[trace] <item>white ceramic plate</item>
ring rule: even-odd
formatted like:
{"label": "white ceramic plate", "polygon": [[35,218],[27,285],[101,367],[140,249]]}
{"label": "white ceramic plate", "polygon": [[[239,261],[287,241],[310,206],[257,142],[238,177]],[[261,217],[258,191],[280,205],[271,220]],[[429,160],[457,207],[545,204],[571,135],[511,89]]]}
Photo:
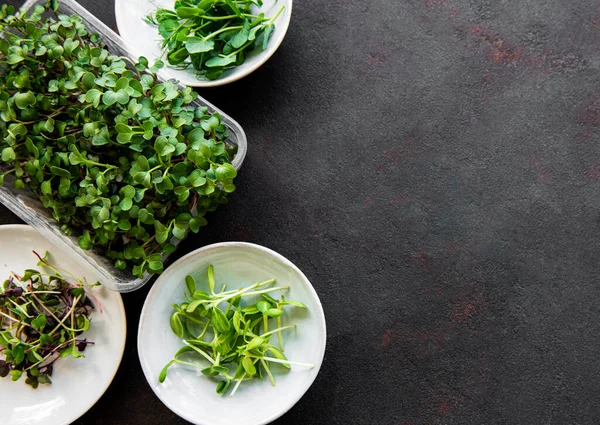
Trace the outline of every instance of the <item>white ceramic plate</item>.
{"label": "white ceramic plate", "polygon": [[[178,70],[167,68],[161,74],[167,77],[172,76],[185,85],[197,87],[209,87],[223,85],[237,80],[256,70],[272,56],[282,42],[287,31],[291,17],[292,7],[292,0],[263,0],[263,6],[259,10],[264,13],[266,17],[274,17],[282,6],[286,6],[275,22],[275,29],[269,41],[267,49],[263,51],[260,47],[249,54],[243,64],[225,72],[216,80],[199,79],[192,70]],[[120,35],[132,48],[134,54],[146,56],[151,63],[161,55],[160,43],[161,39],[155,26],[150,25],[142,20],[156,8],[173,8],[174,0],[115,0],[115,15]]]}
{"label": "white ceramic plate", "polygon": [[[109,386],[119,366],[125,346],[126,328],[126,320],[121,295],[101,287],[94,287],[93,292],[101,304],[102,314],[96,309],[91,316],[91,328],[82,335],[96,344],[85,349],[85,358],[75,359],[71,357],[55,361],[51,385],[41,385],[35,390],[24,383],[24,378],[16,382],[12,382],[9,377],[0,379],[0,425],[63,425],[72,423],[93,406]],[[84,276],[90,284],[97,280],[89,273],[84,272],[73,260],[60,252],[31,227],[24,225],[0,225],[0,277],[3,281],[9,276],[9,270],[20,273],[27,268],[37,268],[37,258],[31,253],[34,249],[41,254],[49,250],[52,261],[77,276]]]}
{"label": "white ceramic plate", "polygon": [[[326,328],[324,314],[318,297],[311,284],[299,269],[288,260],[271,250],[257,245],[237,242],[227,242],[208,246],[195,251],[178,260],[163,273],[150,290],[141,314],[138,337],[138,350],[143,371],[150,385],[160,400],[176,414],[197,425],[262,425],[273,421],[289,410],[306,392],[316,378],[323,360],[326,342]],[[206,270],[211,263],[214,267],[217,285],[227,282],[227,289],[233,289],[274,278],[282,285],[290,285],[290,290],[284,293],[287,299],[299,301],[308,306],[307,310],[297,308],[288,310],[283,317],[283,323],[297,323],[297,328],[284,333],[285,353],[289,360],[316,365],[313,369],[293,365],[289,372],[280,372],[275,375],[276,387],[272,387],[268,379],[243,382],[234,396],[215,394],[216,384],[193,368],[177,365],[171,367],[164,383],[158,383],[158,376],[165,364],[170,361],[182,344],[170,329],[169,319],[172,312],[172,304],[182,302],[184,298],[185,276],[191,273],[196,279],[198,289],[207,290]]]}

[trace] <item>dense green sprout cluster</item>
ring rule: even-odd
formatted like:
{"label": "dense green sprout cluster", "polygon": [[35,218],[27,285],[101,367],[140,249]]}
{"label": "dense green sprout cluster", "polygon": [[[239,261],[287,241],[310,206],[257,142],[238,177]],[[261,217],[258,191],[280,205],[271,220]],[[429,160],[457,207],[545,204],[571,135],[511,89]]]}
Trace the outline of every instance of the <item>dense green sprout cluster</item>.
{"label": "dense green sprout cluster", "polygon": [[[226,201],[226,195],[235,190],[236,169],[230,164],[236,149],[227,145],[228,130],[218,114],[212,114],[205,108],[192,106],[196,95],[190,88],[180,89],[173,81],[160,82],[144,57],[134,64],[126,58],[111,55],[101,44],[97,36],[88,32],[80,17],[56,14],[58,3],[51,1],[44,6],[37,6],[27,15],[5,5],[0,10],[0,67],[0,123],[1,139],[0,184],[8,174],[17,189],[29,187],[68,234],[75,234],[82,249],[99,248],[120,270],[128,270],[140,278],[146,272],[157,273],[163,270],[162,256],[173,251],[172,238],[183,239],[188,231],[197,232],[206,222],[204,215]],[[46,11],[55,12],[52,18],[42,17]]]}

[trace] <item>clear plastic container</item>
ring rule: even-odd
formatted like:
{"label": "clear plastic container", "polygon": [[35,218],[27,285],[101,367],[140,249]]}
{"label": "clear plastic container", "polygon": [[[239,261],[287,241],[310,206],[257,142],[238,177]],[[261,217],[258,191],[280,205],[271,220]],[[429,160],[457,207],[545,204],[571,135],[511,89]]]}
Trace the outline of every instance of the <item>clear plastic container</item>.
{"label": "clear plastic container", "polygon": [[[81,249],[78,245],[76,237],[68,237],[62,233],[58,224],[37,198],[35,194],[27,189],[19,190],[14,189],[8,175],[4,185],[0,187],[0,202],[22,219],[36,229],[45,237],[61,250],[67,253],[84,268],[94,270],[100,282],[109,289],[120,292],[129,292],[140,288],[151,279],[152,275],[147,274],[141,279],[133,277],[129,272],[121,271],[113,267],[112,262],[100,253]],[[97,33],[106,45],[108,50],[112,54],[136,59],[139,55],[113,31],[79,4],[72,0],[61,0],[60,4],[59,13],[68,14],[75,14],[81,17],[90,33]],[[235,168],[239,170],[245,157],[247,146],[247,141],[245,133],[238,123],[203,98],[198,97],[194,103],[197,106],[206,106],[212,112],[218,112],[221,116],[230,133],[227,143],[238,146],[237,152],[232,163]],[[46,0],[28,0],[22,7],[28,9],[37,4],[42,4]],[[158,75],[162,80],[171,79],[167,72],[162,72]],[[176,244],[178,240],[171,241]]]}

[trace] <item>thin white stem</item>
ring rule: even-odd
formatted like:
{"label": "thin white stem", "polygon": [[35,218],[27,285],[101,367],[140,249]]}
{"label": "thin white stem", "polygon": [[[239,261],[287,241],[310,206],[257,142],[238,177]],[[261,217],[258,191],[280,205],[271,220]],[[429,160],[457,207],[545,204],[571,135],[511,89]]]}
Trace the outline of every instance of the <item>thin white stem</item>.
{"label": "thin white stem", "polygon": [[315,366],[315,364],[309,364],[291,361],[278,359],[277,358],[256,356],[252,355],[247,355],[250,357],[259,359],[263,359],[270,362],[276,363],[294,365],[307,367],[312,368],[316,367]]}
{"label": "thin white stem", "polygon": [[241,377],[237,382],[232,391],[230,395],[230,397],[233,397],[238,388],[246,375],[245,371],[244,373]]}
{"label": "thin white stem", "polygon": [[212,306],[217,306],[223,302],[227,301],[229,299],[234,298],[238,296],[244,296],[243,294],[247,293],[252,290],[264,286],[274,283],[276,279],[271,279],[264,282],[258,283],[247,288],[240,289],[232,293],[211,302]]}
{"label": "thin white stem", "polygon": [[272,374],[268,365],[264,360],[265,359],[260,359],[260,361],[267,373],[272,384],[272,386],[274,386],[276,385],[275,380]]}
{"label": "thin white stem", "polygon": [[23,307],[11,299],[9,298],[7,298],[8,300],[9,301],[25,315],[26,317],[31,318],[33,318],[22,308]]}
{"label": "thin white stem", "polygon": [[213,365],[215,365],[215,361],[203,351],[193,345],[189,343],[185,340],[183,340],[184,344],[188,346],[200,354],[205,358]]}
{"label": "thin white stem", "polygon": [[247,296],[260,295],[260,294],[272,292],[281,290],[285,290],[289,289],[289,286],[281,286],[283,287],[278,287],[266,289],[258,291],[248,292],[241,296]]}
{"label": "thin white stem", "polygon": [[[20,323],[22,322],[18,319],[16,319],[11,316],[4,313],[0,312],[0,316],[1,315],[6,318],[18,323]],[[29,326],[31,326],[26,323],[23,323],[24,325]]]}
{"label": "thin white stem", "polygon": [[76,341],[76,337],[59,345],[55,348],[41,360],[27,368],[26,370],[30,370],[31,369],[39,364],[43,363],[46,359],[58,351],[58,349],[65,345],[69,344],[72,342]]}
{"label": "thin white stem", "polygon": [[265,333],[261,335],[260,336],[260,337],[264,337],[272,334],[286,329],[295,328],[296,326],[296,324],[292,324],[294,325],[290,325],[278,328]]}
{"label": "thin white stem", "polygon": [[37,294],[61,294],[61,292],[57,291],[36,291],[34,292],[24,292],[23,295],[29,295],[34,293]]}
{"label": "thin white stem", "polygon": [[[278,343],[281,351],[285,350],[284,349],[283,346],[282,334],[283,333],[279,332],[277,334],[278,339]],[[279,316],[280,317],[276,317],[276,325],[277,327],[281,327],[281,317]]]}
{"label": "thin white stem", "polygon": [[205,367],[201,365],[199,365],[189,362],[182,361],[177,359],[174,360],[175,363],[189,366],[200,369],[204,369]]}

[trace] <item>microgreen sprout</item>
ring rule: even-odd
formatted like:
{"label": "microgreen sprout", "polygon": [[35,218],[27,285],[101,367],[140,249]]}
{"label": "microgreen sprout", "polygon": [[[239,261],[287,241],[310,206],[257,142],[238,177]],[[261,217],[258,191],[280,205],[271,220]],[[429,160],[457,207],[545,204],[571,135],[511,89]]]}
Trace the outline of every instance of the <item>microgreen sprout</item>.
{"label": "microgreen sprout", "polygon": [[[39,260],[38,265],[44,270],[26,269],[21,277],[14,273],[0,286],[0,353],[5,356],[0,362],[0,377],[10,376],[14,382],[25,376],[27,384],[35,388],[40,384],[50,384],[54,363],[57,359],[71,356],[75,358],[84,357],[82,353],[88,345],[95,344],[80,336],[89,329],[91,322],[89,317],[94,307],[93,298],[88,289],[91,285],[52,264],[49,260],[47,252],[43,257],[34,252]],[[96,299],[95,305],[100,309]]]}
{"label": "microgreen sprout", "polygon": [[[207,282],[208,292],[198,290],[194,276],[188,275],[185,280],[185,301],[174,305],[170,321],[171,329],[184,344],[159,374],[159,382],[164,382],[170,367],[177,364],[183,366],[199,369],[203,374],[217,380],[216,393],[223,394],[233,385],[230,395],[234,395],[243,381],[262,378],[264,372],[274,387],[276,381],[271,369],[275,363],[284,369],[290,369],[292,365],[311,368],[316,365],[288,360],[283,351],[283,332],[296,328],[295,324],[282,326],[283,308],[287,306],[306,308],[304,304],[294,301],[286,301],[282,295],[279,302],[268,294],[289,289],[289,286],[271,286],[276,283],[274,279],[256,283],[248,287],[227,291],[223,285],[221,292],[214,292],[216,284],[213,265],[207,268]],[[278,347],[272,344],[269,337],[278,334]],[[258,301],[243,305],[243,300],[260,297]],[[271,320],[275,320],[275,326],[270,325]]]}

